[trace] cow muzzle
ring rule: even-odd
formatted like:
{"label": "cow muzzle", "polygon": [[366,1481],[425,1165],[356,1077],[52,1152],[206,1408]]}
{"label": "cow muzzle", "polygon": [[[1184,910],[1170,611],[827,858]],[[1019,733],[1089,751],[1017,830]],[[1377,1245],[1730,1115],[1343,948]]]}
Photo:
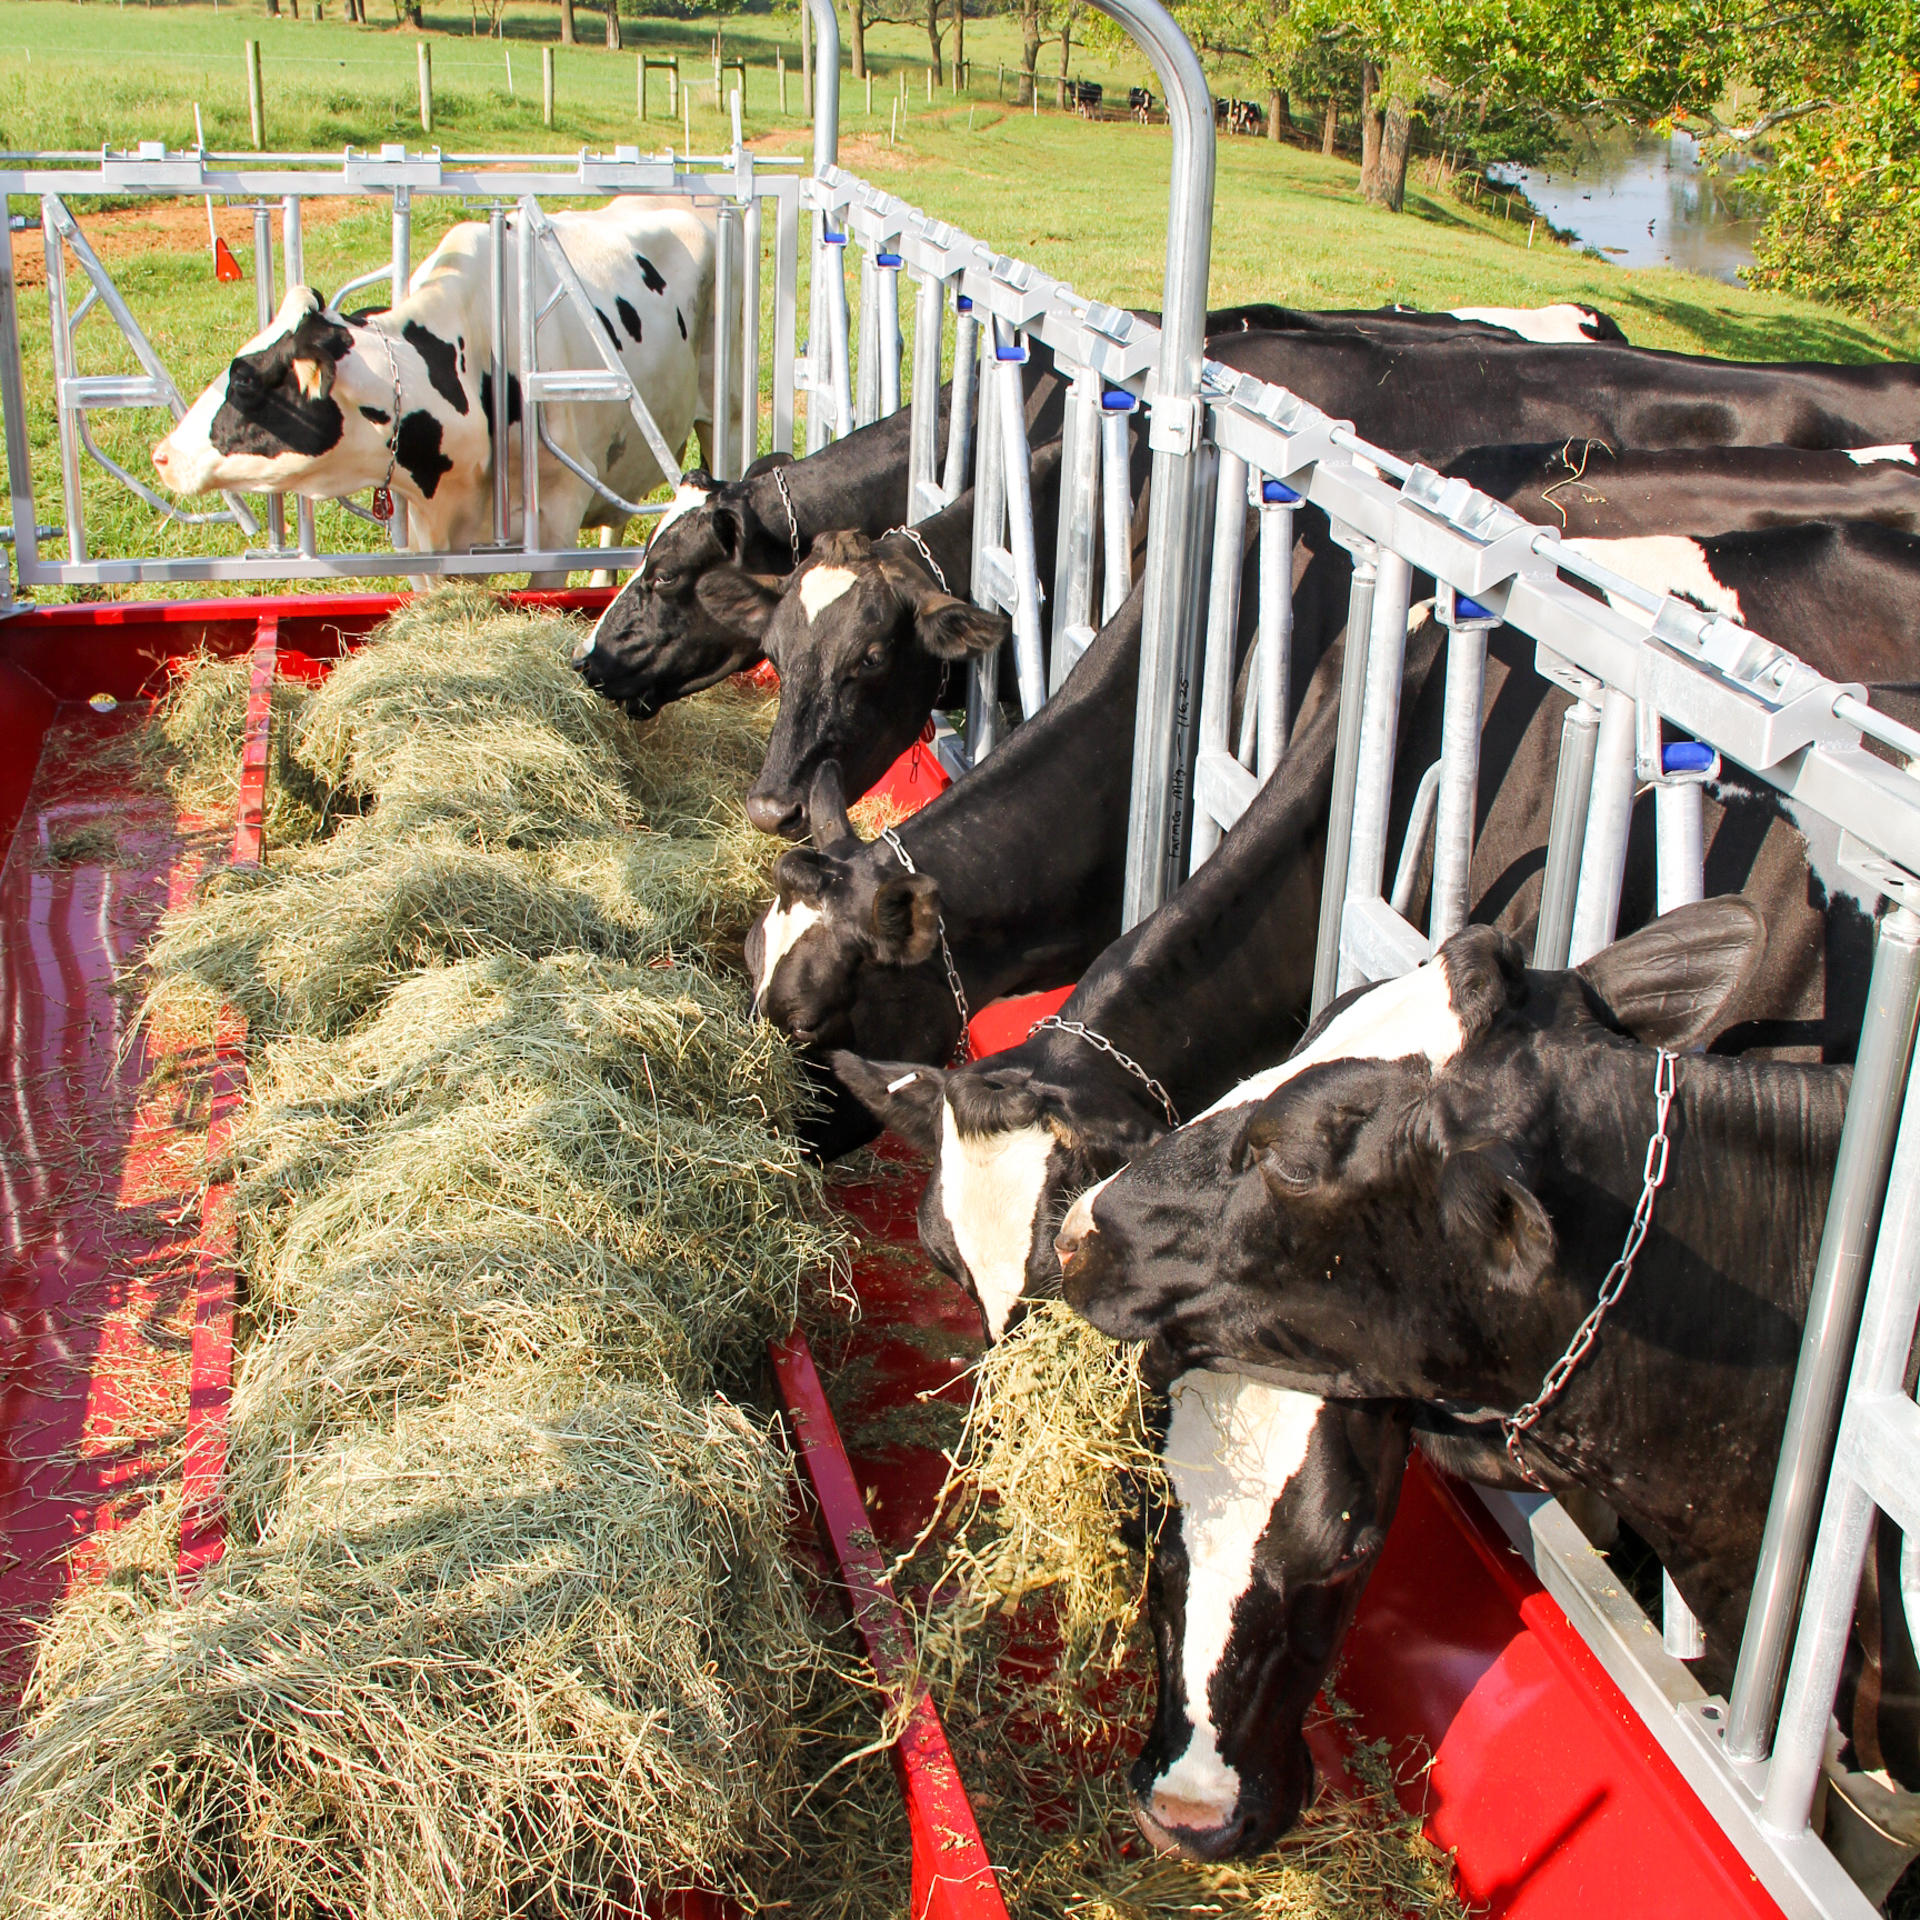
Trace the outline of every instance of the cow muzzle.
{"label": "cow muzzle", "polygon": [[1246,1775],[1238,1802],[1230,1808],[1186,1800],[1154,1789],[1152,1777],[1159,1769],[1143,1755],[1132,1770],[1129,1797],[1136,1825],[1157,1850],[1200,1862],[1215,1862],[1259,1853],[1290,1829],[1313,1798],[1318,1784],[1312,1760],[1302,1740],[1279,1780]]}
{"label": "cow muzzle", "polygon": [[761,831],[794,840],[804,837],[807,829],[806,811],[802,801],[756,791],[749,794],[746,801],[746,809],[750,822]]}

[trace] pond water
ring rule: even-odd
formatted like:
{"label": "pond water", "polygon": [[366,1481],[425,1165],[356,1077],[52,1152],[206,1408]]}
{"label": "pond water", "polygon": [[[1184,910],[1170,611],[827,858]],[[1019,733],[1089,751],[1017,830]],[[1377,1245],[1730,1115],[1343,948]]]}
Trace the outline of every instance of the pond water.
{"label": "pond water", "polygon": [[1709,173],[1696,142],[1683,132],[1664,139],[1606,138],[1547,168],[1506,166],[1491,170],[1496,181],[1517,187],[1544,218],[1617,264],[1630,267],[1672,266],[1738,285],[1739,270],[1753,263],[1753,245],[1759,225],[1738,193],[1739,160],[1721,161],[1719,174]]}

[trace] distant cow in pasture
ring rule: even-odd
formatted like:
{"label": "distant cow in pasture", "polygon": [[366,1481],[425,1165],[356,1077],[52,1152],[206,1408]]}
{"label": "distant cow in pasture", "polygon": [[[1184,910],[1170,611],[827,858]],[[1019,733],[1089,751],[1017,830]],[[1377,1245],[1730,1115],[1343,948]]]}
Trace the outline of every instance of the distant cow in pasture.
{"label": "distant cow in pasture", "polygon": [[1151,123],[1152,116],[1159,104],[1151,90],[1143,87],[1135,86],[1129,88],[1128,107],[1129,114],[1143,125]]}
{"label": "distant cow in pasture", "polygon": [[1075,80],[1067,83],[1065,104],[1082,117],[1091,120],[1099,118],[1104,91],[1100,84],[1084,80]]}
{"label": "distant cow in pasture", "polygon": [[[509,538],[520,539],[520,383],[508,374],[508,447],[493,445],[492,239],[487,223],[467,221],[449,231],[387,311],[341,316],[309,287],[291,291],[270,326],[247,342],[152,452],[161,482],[177,494],[268,490],[327,500],[382,486],[406,503],[408,549],[470,551],[493,539],[493,468],[502,451],[511,468]],[[540,362],[547,368],[602,368],[590,329],[603,329],[677,461],[695,427],[711,432],[715,213],[689,202],[632,196],[593,211],[556,213],[553,226],[593,305],[590,314],[563,300],[540,326]],[[624,500],[641,500],[667,476],[628,407],[616,401],[547,403],[540,418],[552,443]],[[583,527],[624,526],[627,516],[545,448],[540,455],[539,545],[550,550],[574,546]],[[519,274],[508,271],[505,361],[518,362]],[[543,250],[536,258],[536,297],[544,303],[557,283]],[[517,253],[519,215],[506,220],[507,245]]]}

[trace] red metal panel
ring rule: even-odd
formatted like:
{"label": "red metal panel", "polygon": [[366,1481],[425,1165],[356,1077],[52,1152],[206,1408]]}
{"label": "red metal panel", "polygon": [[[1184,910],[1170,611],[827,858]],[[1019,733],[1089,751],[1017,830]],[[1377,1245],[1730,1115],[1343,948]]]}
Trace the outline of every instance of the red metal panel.
{"label": "red metal panel", "polygon": [[[848,1594],[850,1610],[878,1679],[889,1689],[912,1667],[912,1637],[892,1593],[871,1522],[803,1334],[798,1331],[768,1345],[795,1439],[820,1507]],[[923,1690],[912,1706],[893,1755],[907,1803],[913,1840],[912,1920],[1004,1920],[1006,1908],[931,1696]]]}
{"label": "red metal panel", "polygon": [[1431,1837],[1455,1851],[1462,1892],[1496,1920],[1564,1920],[1603,1905],[1649,1920],[1697,1920],[1704,1915],[1779,1920],[1779,1910],[1472,1492],[1452,1486],[1416,1456],[1408,1471],[1400,1508],[1344,1654],[1338,1689],[1359,1712],[1362,1737],[1389,1740],[1412,1778],[1409,1808],[1426,1807]]}

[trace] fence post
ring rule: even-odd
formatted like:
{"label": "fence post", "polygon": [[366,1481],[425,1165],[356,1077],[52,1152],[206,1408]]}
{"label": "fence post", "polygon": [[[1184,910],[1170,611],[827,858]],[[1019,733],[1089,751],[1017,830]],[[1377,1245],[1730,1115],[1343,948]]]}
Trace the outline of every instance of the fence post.
{"label": "fence post", "polygon": [[637,118],[644,122],[647,118],[647,87],[648,61],[646,54],[642,52],[637,55]]}
{"label": "fence post", "polygon": [[543,125],[550,130],[554,125],[555,69],[553,49],[545,45],[542,50],[543,99]]}
{"label": "fence post", "polygon": [[420,125],[423,133],[431,135],[433,129],[433,109],[430,46],[424,39],[417,42],[417,63]]}
{"label": "fence post", "polygon": [[259,43],[251,39],[245,42],[245,66],[252,142],[256,151],[265,149],[263,92],[261,74]]}
{"label": "fence post", "polygon": [[779,49],[776,54],[779,91],[780,112],[784,116],[788,113],[787,74],[784,57],[784,49]]}

